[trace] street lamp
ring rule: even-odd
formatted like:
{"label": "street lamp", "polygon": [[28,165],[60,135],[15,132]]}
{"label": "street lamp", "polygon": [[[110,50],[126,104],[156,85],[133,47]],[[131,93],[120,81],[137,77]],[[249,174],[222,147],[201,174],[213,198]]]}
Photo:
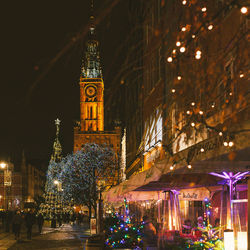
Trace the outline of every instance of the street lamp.
{"label": "street lamp", "polygon": [[3,162],[1,164],[0,162],[0,166],[3,170],[4,169],[7,167],[7,164]]}

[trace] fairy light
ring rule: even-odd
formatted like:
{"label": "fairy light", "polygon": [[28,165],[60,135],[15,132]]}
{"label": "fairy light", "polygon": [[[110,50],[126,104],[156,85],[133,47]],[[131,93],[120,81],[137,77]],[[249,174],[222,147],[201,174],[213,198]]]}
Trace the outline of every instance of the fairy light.
{"label": "fairy light", "polygon": [[228,146],[228,142],[225,141],[223,144],[226,148]]}
{"label": "fairy light", "polygon": [[173,61],[172,57],[168,57],[167,60],[169,63]]}
{"label": "fairy light", "polygon": [[181,44],[181,42],[179,41],[178,42],[177,40],[176,45],[178,48]]}
{"label": "fairy light", "polygon": [[231,92],[228,94],[231,96],[234,94]]}
{"label": "fairy light", "polygon": [[175,168],[172,166],[170,166],[170,170],[173,170]]}
{"label": "fairy light", "polygon": [[208,27],[208,30],[212,30],[213,29],[213,25],[211,23]]}
{"label": "fairy light", "polygon": [[187,1],[185,0],[183,0],[182,3],[184,5],[186,5]]}
{"label": "fairy light", "polygon": [[196,37],[193,33],[192,38],[194,39]]}
{"label": "fairy light", "polygon": [[203,115],[204,112],[200,110],[199,113],[201,115]]}
{"label": "fairy light", "polygon": [[206,6],[205,8],[204,6],[201,10],[202,12],[206,12],[207,10]]}
{"label": "fairy light", "polygon": [[189,164],[187,167],[190,169],[192,168],[192,165]]}
{"label": "fairy light", "polygon": [[185,113],[190,114],[191,114],[191,112],[189,110]]}
{"label": "fairy light", "polygon": [[192,101],[191,106],[195,106],[195,102],[193,102]]}
{"label": "fairy light", "polygon": [[240,75],[240,78],[243,78],[244,76],[244,74],[242,72]]}
{"label": "fairy light", "polygon": [[185,32],[186,31],[186,27],[182,27],[181,30],[181,31]]}
{"label": "fairy light", "polygon": [[213,109],[215,106],[214,102],[211,106]]}
{"label": "fairy light", "polygon": [[174,93],[177,91],[174,89],[171,90],[173,94]]}
{"label": "fairy light", "polygon": [[246,14],[248,11],[247,7],[243,6],[240,11],[241,11],[242,14]]}
{"label": "fairy light", "polygon": [[194,121],[193,123],[192,121],[191,126],[194,127],[195,125]]}
{"label": "fairy light", "polygon": [[177,79],[180,80],[183,78],[180,76],[178,76]]}
{"label": "fairy light", "polygon": [[180,52],[183,53],[184,53],[186,49],[184,49],[186,48],[182,46],[180,49]]}
{"label": "fairy light", "polygon": [[222,136],[224,134],[221,132],[219,132],[219,136]]}
{"label": "fairy light", "polygon": [[172,52],[174,55],[176,53],[176,49],[175,48]]}
{"label": "fairy light", "polygon": [[228,144],[229,147],[232,147],[234,144],[231,140]]}
{"label": "fairy light", "polygon": [[201,51],[199,50],[197,50],[195,56],[196,59],[200,59],[201,57]]}
{"label": "fairy light", "polygon": [[204,148],[201,148],[200,151],[203,152],[205,151]]}

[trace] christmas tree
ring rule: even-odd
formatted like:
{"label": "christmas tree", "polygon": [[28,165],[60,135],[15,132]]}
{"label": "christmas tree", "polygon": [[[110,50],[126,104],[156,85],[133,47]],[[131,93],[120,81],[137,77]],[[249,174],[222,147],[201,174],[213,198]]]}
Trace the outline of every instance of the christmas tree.
{"label": "christmas tree", "polygon": [[108,247],[115,248],[130,248],[134,249],[141,248],[142,246],[142,231],[143,225],[138,226],[131,223],[128,206],[126,199],[124,200],[125,206],[125,215],[123,216],[118,216],[118,214],[114,214],[110,217],[106,218],[105,225],[106,240],[105,243]]}
{"label": "christmas tree", "polygon": [[43,214],[44,218],[50,220],[58,218],[62,214],[63,210],[63,206],[61,197],[61,193],[62,189],[61,188],[60,175],[62,168],[60,162],[62,157],[61,156],[62,149],[61,145],[59,141],[59,131],[60,121],[58,118],[56,121],[55,119],[56,131],[56,137],[53,146],[53,153],[52,153],[46,177],[45,194],[44,193],[45,199],[45,203],[42,203],[38,212]]}

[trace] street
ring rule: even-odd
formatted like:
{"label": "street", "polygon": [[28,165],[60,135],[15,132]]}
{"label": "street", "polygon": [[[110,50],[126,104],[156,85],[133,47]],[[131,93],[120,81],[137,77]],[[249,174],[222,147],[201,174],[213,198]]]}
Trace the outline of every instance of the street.
{"label": "street", "polygon": [[48,249],[52,250],[53,249],[65,249],[63,250],[70,249],[72,250],[77,249],[84,249],[84,245],[85,241],[89,235],[89,228],[82,226],[81,227],[76,225],[72,226],[68,224],[64,224],[59,228],[51,229],[53,228],[44,227],[42,234],[37,234],[35,226],[33,231],[35,231],[33,234],[32,240],[26,240],[26,232],[24,229],[21,234],[21,238],[18,242],[14,240],[14,235],[10,233],[0,233],[0,249],[2,250],[7,249],[11,250]]}

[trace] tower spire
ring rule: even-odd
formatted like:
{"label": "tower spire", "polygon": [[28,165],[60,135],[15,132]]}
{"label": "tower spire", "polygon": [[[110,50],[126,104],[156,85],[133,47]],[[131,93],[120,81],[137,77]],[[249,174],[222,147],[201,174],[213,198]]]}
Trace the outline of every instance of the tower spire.
{"label": "tower spire", "polygon": [[59,140],[59,139],[60,122],[61,122],[58,118],[55,120],[56,130],[56,136],[53,146],[53,152],[51,156],[51,161],[59,162],[61,159],[62,148],[60,143]]}

